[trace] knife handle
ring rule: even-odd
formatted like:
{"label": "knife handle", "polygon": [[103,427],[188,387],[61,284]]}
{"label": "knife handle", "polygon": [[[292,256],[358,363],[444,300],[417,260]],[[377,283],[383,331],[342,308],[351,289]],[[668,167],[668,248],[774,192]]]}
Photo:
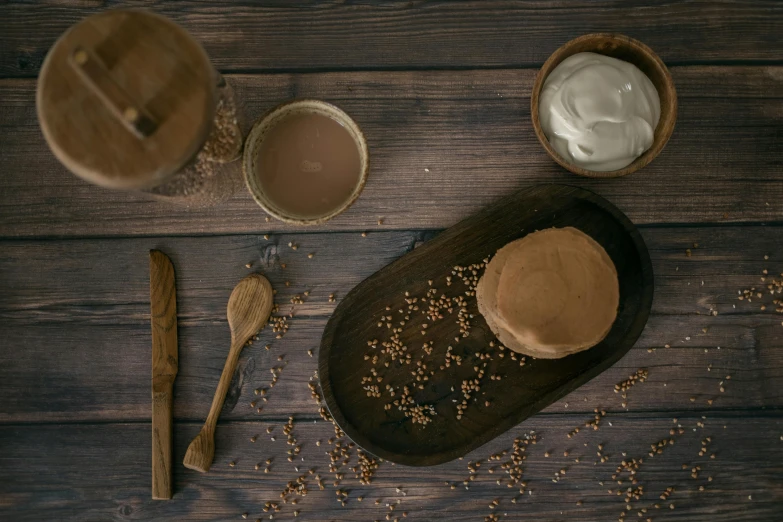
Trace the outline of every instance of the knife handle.
{"label": "knife handle", "polygon": [[152,395],[152,495],[152,499],[172,499],[172,489],[171,481],[172,471],[172,438],[173,434],[172,423],[173,382],[161,383],[158,387],[160,391],[154,391]]}

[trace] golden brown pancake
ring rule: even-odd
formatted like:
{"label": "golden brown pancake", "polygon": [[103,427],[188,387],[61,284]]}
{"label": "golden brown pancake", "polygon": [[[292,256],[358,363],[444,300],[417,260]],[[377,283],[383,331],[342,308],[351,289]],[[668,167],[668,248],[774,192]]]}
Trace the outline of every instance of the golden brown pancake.
{"label": "golden brown pancake", "polygon": [[607,335],[616,317],[619,300],[619,285],[614,265],[605,250],[591,238],[574,227],[558,229],[554,228],[533,233],[500,249],[488,266],[477,288],[479,309],[500,341],[514,351],[540,358],[558,358],[593,347]]}

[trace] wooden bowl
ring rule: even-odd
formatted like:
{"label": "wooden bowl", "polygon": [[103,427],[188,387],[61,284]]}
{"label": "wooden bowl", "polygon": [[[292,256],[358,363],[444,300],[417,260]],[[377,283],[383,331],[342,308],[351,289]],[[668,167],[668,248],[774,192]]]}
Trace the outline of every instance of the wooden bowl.
{"label": "wooden bowl", "polygon": [[[566,169],[578,175],[595,178],[610,178],[624,176],[640,169],[650,163],[662,150],[672,134],[677,116],[677,95],[670,73],[660,58],[645,44],[624,35],[604,33],[594,33],[581,36],[568,42],[553,53],[539,71],[534,84],[531,97],[531,115],[535,133],[549,156]],[[581,52],[591,52],[616,58],[634,64],[650,79],[658,92],[660,99],[661,115],[654,134],[654,140],[652,146],[629,165],[619,170],[603,172],[586,169],[571,163],[556,152],[543,131],[539,116],[539,99],[545,80],[554,68],[567,58]]]}
{"label": "wooden bowl", "polygon": [[[358,198],[364,187],[369,173],[369,154],[366,140],[361,130],[354,120],[338,107],[323,101],[311,99],[296,99],[284,103],[274,108],[261,117],[253,126],[245,142],[242,165],[246,184],[255,202],[268,213],[281,221],[297,225],[309,225],[322,224],[347,210]],[[277,205],[267,197],[258,177],[256,165],[259,148],[269,130],[273,128],[282,120],[293,114],[318,114],[333,119],[342,125],[354,139],[359,153],[361,168],[360,177],[350,196],[337,208],[326,214],[314,217],[297,215]]]}

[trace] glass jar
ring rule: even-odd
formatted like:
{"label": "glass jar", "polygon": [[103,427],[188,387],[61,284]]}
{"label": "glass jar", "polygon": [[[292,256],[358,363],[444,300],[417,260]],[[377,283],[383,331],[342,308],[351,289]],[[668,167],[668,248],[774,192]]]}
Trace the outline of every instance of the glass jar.
{"label": "glass jar", "polygon": [[244,185],[240,158],[242,150],[243,140],[237,104],[232,87],[220,76],[219,95],[211,131],[206,141],[191,162],[160,185],[144,191],[156,199],[184,205],[190,207],[204,207],[213,205],[226,200]]}
{"label": "glass jar", "polygon": [[66,31],[48,53],[38,80],[36,106],[42,131],[53,153],[74,174],[92,183],[112,189],[140,191],[156,199],[188,206],[210,206],[227,199],[243,185],[241,167],[242,135],[237,101],[232,88],[212,66],[203,48],[188,32],[164,17],[140,10],[112,10],[88,17]]}

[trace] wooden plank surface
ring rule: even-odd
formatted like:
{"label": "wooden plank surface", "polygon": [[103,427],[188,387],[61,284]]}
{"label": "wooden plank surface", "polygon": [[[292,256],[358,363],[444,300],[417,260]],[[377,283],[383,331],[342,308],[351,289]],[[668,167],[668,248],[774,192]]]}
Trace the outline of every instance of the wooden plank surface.
{"label": "wooden plank surface", "polygon": [[[325,481],[323,492],[308,477],[309,495],[283,507],[278,520],[480,520],[494,512],[508,520],[614,520],[627,511],[626,520],[780,520],[783,491],[783,316],[758,301],[737,301],[737,291],[760,285],[762,269],[778,280],[783,269],[783,111],[783,4],[765,0],[508,1],[276,2],[9,1],[0,3],[0,392],[0,517],[4,520],[215,520],[270,519],[261,508],[312,465]],[[594,190],[612,201],[643,229],[655,268],[656,291],[651,320],[635,348],[613,368],[533,418],[465,458],[423,472],[383,463],[369,487],[354,479],[355,448],[338,487],[328,470],[332,425],[321,420],[307,385],[316,367],[317,346],[334,303],[365,277],[469,214],[518,189],[541,182],[565,182]],[[34,103],[35,79],[48,48],[73,23],[104,8],[145,6],[179,22],[203,43],[217,68],[228,75],[244,105],[245,129],[263,112],[289,97],[318,97],[338,104],[358,120],[369,140],[373,168],[366,191],[349,213],[304,235],[264,217],[244,190],[216,209],[190,211],[87,185],[66,172],[47,149],[37,124]],[[529,120],[529,96],[536,68],[564,41],[591,31],[617,31],[645,41],[670,66],[679,95],[679,119],[671,142],[655,162],[632,177],[607,181],[578,179],[551,163],[535,139]],[[215,466],[206,476],[174,466],[174,501],[150,500],[149,300],[146,261],[149,248],[161,248],[172,256],[178,275],[181,368],[175,388],[175,459],[177,463],[203,420],[229,346],[224,307],[234,283],[253,269],[269,275],[285,312],[294,293],[312,292],[291,318],[291,330],[278,341],[267,330],[242,356],[218,430]],[[536,430],[540,441],[529,449],[523,470],[531,495],[496,485],[500,460],[490,476],[486,460],[466,492],[467,463],[505,449],[528,430]],[[635,485],[612,482],[611,475],[623,459],[642,457],[645,462],[636,476],[645,493],[628,507],[615,490]],[[305,462],[286,462],[283,425],[291,414]],[[630,390],[626,408],[612,387],[639,368],[648,368],[649,379]],[[596,406],[608,411],[600,427],[567,439],[566,433],[590,419]],[[254,390],[269,385],[271,367],[285,365],[278,384],[253,408]],[[650,460],[649,445],[671,437],[676,443]],[[345,508],[335,501],[337,488],[350,491]],[[271,457],[269,474],[253,466]],[[677,489],[665,502],[657,498],[669,486]],[[708,453],[698,456],[704,438],[710,437]],[[689,478],[694,465],[703,466],[697,479]],[[608,462],[596,462],[599,443]]]}
{"label": "wooden plank surface", "polygon": [[[427,521],[436,520],[477,521],[496,511],[503,520],[616,520],[627,504],[615,491],[632,486],[627,472],[620,474],[620,486],[610,478],[623,459],[640,458],[644,460],[635,477],[644,491],[639,500],[632,500],[626,520],[659,521],[708,520],[718,522],[778,520],[783,499],[783,417],[779,412],[757,415],[710,415],[706,418],[676,411],[664,417],[633,414],[608,414],[599,431],[585,431],[568,440],[566,433],[583,422],[583,414],[538,415],[507,435],[459,460],[412,474],[410,468],[381,463],[370,485],[361,485],[350,468],[358,462],[355,448],[348,463],[340,468],[345,478],[334,487],[334,474],[328,472],[330,446],[326,441],[335,435],[329,422],[295,419],[293,433],[302,448],[299,460],[290,464],[285,457],[284,417],[273,422],[221,423],[217,429],[215,463],[207,475],[174,466],[174,500],[164,502],[149,500],[149,424],[91,424],[0,427],[0,498],[4,519],[25,522],[50,518],[62,521],[181,520],[217,521],[240,520],[245,512],[250,520],[270,520],[263,510],[264,502],[280,502],[279,493],[304,472],[309,494],[298,498],[298,505],[282,504],[274,520],[340,521],[371,520]],[[495,483],[506,475],[499,468],[505,460],[487,462],[489,456],[511,448],[513,438],[534,430],[539,441],[527,448],[523,474],[529,494]],[[196,423],[175,423],[175,462],[180,462],[189,440],[200,429]],[[661,454],[649,459],[650,445],[671,437],[676,442]],[[462,482],[469,479],[468,463],[483,460],[467,492]],[[345,507],[335,501],[337,489],[349,492]],[[670,486],[676,490],[665,502],[658,497]],[[710,436],[707,453],[700,457],[701,441]],[[608,461],[601,463],[597,455],[599,443]],[[693,466],[702,467],[696,480],[689,475]],[[556,484],[552,478],[563,469],[567,471]],[[269,474],[263,472],[267,458],[272,458]],[[681,424],[684,434],[668,435]],[[315,473],[323,480],[324,490],[318,488]],[[498,500],[498,508],[490,509],[491,501]]]}
{"label": "wooden plank surface", "polygon": [[84,17],[104,8],[147,7],[182,24],[202,42],[217,68],[228,71],[278,71],[351,68],[500,67],[538,66],[564,42],[588,32],[620,32],[641,40],[654,49],[668,63],[736,62],[740,60],[780,62],[783,45],[781,26],[782,6],[774,1],[707,0],[662,2],[651,0],[621,1],[491,1],[429,2],[417,1],[321,2],[310,0],[283,2],[188,1],[172,3],[117,1],[108,3],[65,1],[36,3],[11,1],[0,4],[0,18],[4,23],[0,53],[0,76],[36,76],[48,48],[63,31]]}
{"label": "wooden plank surface", "polygon": [[[352,209],[316,230],[374,230],[378,216],[384,216],[384,228],[407,229],[445,228],[501,197],[533,183],[560,182],[588,188],[611,200],[637,224],[783,221],[783,130],[780,100],[783,96],[783,67],[685,67],[672,69],[680,97],[678,122],[669,144],[655,161],[640,172],[619,180],[586,180],[566,172],[549,159],[535,137],[529,115],[529,97],[535,71],[523,70],[246,75],[230,77],[245,105],[246,124],[280,101],[294,97],[318,97],[335,103],[351,114],[363,129],[369,142],[372,170],[364,192]],[[0,237],[248,233],[291,229],[290,225],[263,221],[264,214],[244,189],[217,208],[190,211],[124,193],[106,191],[75,178],[60,165],[47,148],[35,118],[33,80],[0,80],[0,98],[5,102],[0,117],[0,161],[4,166],[4,185],[0,195]]]}
{"label": "wooden plank surface", "polygon": [[[296,306],[289,333],[279,341],[268,331],[244,351],[223,419],[244,420],[314,412],[306,384],[317,367],[316,356],[323,329],[335,305],[327,300],[331,292],[338,300],[363,279],[432,236],[434,232],[384,232],[361,237],[359,233],[272,235],[268,241],[256,236],[35,241],[5,241],[0,244],[0,337],[10,349],[0,351],[0,394],[5,398],[0,423],[145,420],[149,418],[149,322],[147,250],[158,247],[171,256],[177,272],[180,356],[180,368],[175,387],[175,418],[183,420],[204,419],[228,350],[228,331],[224,308],[233,284],[253,269],[265,273],[277,290],[282,312],[288,312],[292,295],[310,291],[305,304]],[[756,409],[783,407],[783,317],[770,306],[761,312],[759,302],[737,301],[737,291],[757,286],[763,269],[774,275],[783,272],[783,227],[646,228],[641,229],[653,262],[656,284],[652,318],[635,348],[614,367],[547,411],[592,412],[593,404],[639,368],[649,368],[651,378],[643,385],[649,392],[636,394],[628,405],[629,411]],[[268,386],[271,367],[284,365],[285,369],[260,414],[250,406],[255,388]],[[619,398],[609,393],[605,408],[622,410]],[[732,376],[721,394],[718,382]],[[286,245],[291,241],[300,246],[296,252]]]}
{"label": "wooden plank surface", "polygon": [[[330,233],[272,234],[267,241],[263,236],[159,237],[124,239],[10,240],[0,242],[0,288],[0,318],[3,325],[44,325],[49,323],[73,325],[148,325],[148,274],[145,262],[149,249],[159,248],[172,258],[177,271],[178,315],[180,325],[225,325],[225,306],[234,284],[254,269],[267,275],[278,294],[281,311],[289,312],[291,296],[311,291],[304,305],[295,307],[296,316],[329,316],[336,305],[328,302],[328,295],[333,292],[338,300],[365,278],[435,235],[438,231],[373,231],[363,238],[360,233]],[[710,227],[642,227],[641,232],[654,263],[656,284],[653,313],[668,315],[707,315],[712,304],[721,316],[758,311],[753,305],[736,301],[736,291],[758,285],[764,269],[773,277],[783,271],[783,228],[778,226],[719,226]],[[296,252],[286,245],[292,241],[298,246]],[[771,306],[765,313],[774,317]]]}
{"label": "wooden plank surface", "polygon": [[[691,409],[698,411],[719,411],[725,409],[758,409],[783,407],[783,360],[780,322],[770,317],[725,315],[716,320],[687,320],[687,316],[652,316],[645,333],[631,352],[611,369],[546,410],[552,412],[578,411],[590,417],[596,399],[609,411],[623,410],[620,398],[609,391],[640,368],[648,368],[650,378],[628,402],[628,411],[649,412]],[[4,343],[24,350],[1,356],[0,387],[5,401],[0,422],[142,421],[150,417],[149,382],[149,330],[140,327],[78,326],[49,325],[25,335],[22,329],[3,327]],[[245,349],[221,418],[243,420],[314,412],[306,384],[317,368],[315,356],[326,318],[293,320],[290,331],[281,342],[264,335],[261,343]],[[180,328],[180,369],[174,389],[176,419],[204,420],[229,348],[224,326]],[[270,387],[270,368],[284,366],[278,383],[269,393],[269,402],[263,403],[253,390]],[[267,352],[262,346],[270,342],[273,348]],[[721,380],[728,393],[720,393]],[[313,348],[313,359],[306,353]]]}

